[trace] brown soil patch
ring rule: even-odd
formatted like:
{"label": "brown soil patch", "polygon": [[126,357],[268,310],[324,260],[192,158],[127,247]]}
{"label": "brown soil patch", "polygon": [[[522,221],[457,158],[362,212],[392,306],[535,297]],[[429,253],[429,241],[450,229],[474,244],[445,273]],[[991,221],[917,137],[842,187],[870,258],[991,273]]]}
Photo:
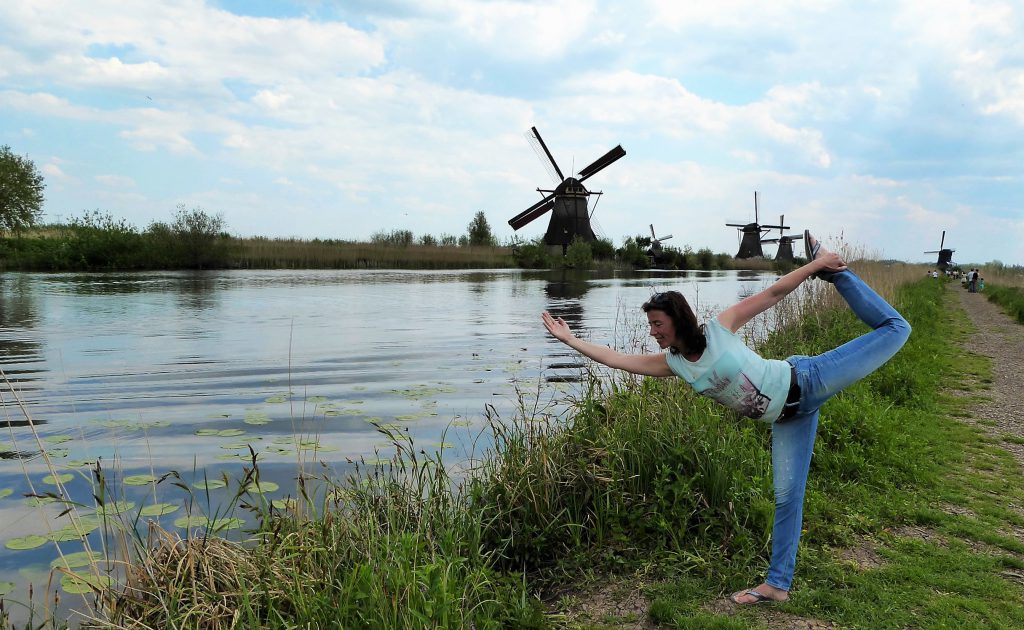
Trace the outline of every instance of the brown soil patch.
{"label": "brown soil patch", "polygon": [[838,560],[854,565],[858,571],[866,571],[881,568],[887,564],[886,560],[877,552],[875,541],[865,540],[862,544],[856,547],[839,550],[836,555]]}
{"label": "brown soil patch", "polygon": [[568,626],[574,628],[588,628],[597,625],[603,628],[612,628],[620,630],[645,630],[657,628],[648,616],[650,601],[644,593],[646,583],[641,580],[626,578],[607,578],[611,580],[591,587],[554,592],[546,599],[556,600],[552,607],[562,614]]}

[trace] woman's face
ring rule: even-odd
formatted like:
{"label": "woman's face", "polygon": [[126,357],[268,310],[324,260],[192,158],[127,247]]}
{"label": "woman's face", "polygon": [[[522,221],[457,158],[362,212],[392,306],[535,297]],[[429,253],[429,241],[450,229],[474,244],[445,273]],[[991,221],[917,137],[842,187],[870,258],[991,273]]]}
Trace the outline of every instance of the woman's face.
{"label": "woman's face", "polygon": [[676,340],[676,332],[672,320],[664,311],[658,310],[652,308],[646,312],[649,324],[649,334],[654,338],[660,349],[666,349],[675,344]]}

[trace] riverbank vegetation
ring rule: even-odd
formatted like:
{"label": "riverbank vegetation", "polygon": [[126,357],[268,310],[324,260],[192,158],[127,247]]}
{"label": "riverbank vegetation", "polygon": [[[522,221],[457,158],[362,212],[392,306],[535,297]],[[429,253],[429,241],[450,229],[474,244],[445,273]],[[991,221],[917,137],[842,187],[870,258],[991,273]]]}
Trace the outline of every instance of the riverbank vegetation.
{"label": "riverbank vegetation", "polygon": [[0,233],[0,271],[124,271],[192,269],[463,269],[474,268],[581,269],[748,269],[786,272],[793,264],[765,259],[734,260],[730,255],[699,249],[666,247],[653,256],[649,237],[627,237],[618,249],[609,239],[572,243],[564,254],[544,244],[540,237],[527,242],[517,238],[506,244],[499,243],[482,211],[475,214],[464,234],[417,235],[406,229],[375,232],[368,242],[333,239],[305,239],[232,236],[221,216],[198,208],[178,207],[170,222],[155,222],[142,229],[100,211],[89,212],[60,224],[38,225]]}
{"label": "riverbank vegetation", "polygon": [[[516,418],[490,417],[490,448],[464,467],[449,467],[402,434],[381,426],[398,451],[392,461],[365,463],[346,480],[300,478],[298,502],[270,506],[247,488],[258,482],[258,465],[239,483],[238,504],[253,513],[257,525],[246,542],[233,543],[197,532],[184,539],[155,527],[138,535],[134,526],[120,531],[128,558],[110,588],[97,581],[98,603],[93,615],[112,627],[195,627],[542,628],[570,625],[589,609],[588,588],[612,579],[642,581],[652,620],[670,627],[739,628],[757,624],[755,617],[723,618],[706,605],[727,592],[756,584],[767,561],[772,504],[768,426],[738,418],[696,396],[678,380],[639,378],[590,370],[567,417],[549,417],[526,390]],[[1011,533],[1024,525],[1024,487],[1012,459],[995,443],[955,417],[986,382],[984,359],[964,356],[954,344],[968,326],[948,300],[944,282],[920,281],[917,267],[861,265],[855,267],[905,314],[915,329],[906,347],[882,369],[829,402],[824,409],[807,494],[804,540],[793,599],[780,607],[788,614],[827,619],[846,627],[1020,627],[1024,622],[1020,585],[1012,578],[1024,568],[1024,544]],[[825,283],[812,282],[777,308],[758,335],[765,355],[817,354],[864,330]],[[864,551],[874,564],[850,566],[850,549]],[[587,619],[600,627],[630,620],[606,615]],[[967,389],[956,399],[942,392],[950,382]],[[900,536],[905,531],[936,532],[934,538]],[[620,345],[636,343],[627,329]]]}

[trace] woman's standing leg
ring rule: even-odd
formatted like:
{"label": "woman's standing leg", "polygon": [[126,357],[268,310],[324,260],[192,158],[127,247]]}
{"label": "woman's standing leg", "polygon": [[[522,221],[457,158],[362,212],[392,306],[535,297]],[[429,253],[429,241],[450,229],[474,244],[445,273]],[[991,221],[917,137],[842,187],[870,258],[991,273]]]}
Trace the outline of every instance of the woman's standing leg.
{"label": "woman's standing leg", "polygon": [[800,413],[788,422],[773,424],[772,441],[773,479],[776,507],[772,536],[772,555],[766,584],[788,592],[792,581],[802,526],[802,515],[808,472],[817,430],[820,407],[828,398],[874,371],[892,357],[904,345],[911,331],[910,325],[895,309],[850,270],[835,273],[831,280],[851,309],[872,330],[835,349],[818,356],[793,359],[801,388]]}
{"label": "woman's standing leg", "polygon": [[766,584],[788,592],[792,582],[802,526],[802,514],[808,474],[818,423],[818,409],[808,413],[801,413],[785,423],[772,425],[772,471],[776,505],[772,535],[772,552]]}

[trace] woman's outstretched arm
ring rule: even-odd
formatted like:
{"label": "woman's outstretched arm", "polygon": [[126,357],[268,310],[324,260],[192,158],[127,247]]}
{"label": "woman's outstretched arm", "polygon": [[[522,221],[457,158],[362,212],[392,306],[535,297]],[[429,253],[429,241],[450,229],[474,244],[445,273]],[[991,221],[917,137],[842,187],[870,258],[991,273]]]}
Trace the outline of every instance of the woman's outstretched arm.
{"label": "woman's outstretched arm", "polygon": [[797,288],[800,284],[819,271],[835,272],[844,270],[848,267],[841,257],[833,252],[823,252],[819,257],[787,274],[766,289],[741,301],[718,315],[719,322],[730,331],[735,332],[754,317],[772,307]]}
{"label": "woman's outstretched arm", "polygon": [[574,336],[566,322],[560,318],[555,318],[545,311],[542,315],[543,322],[547,330],[557,339],[571,348],[597,362],[612,368],[626,371],[634,374],[652,376],[673,376],[664,354],[625,354],[608,347],[586,342]]}

